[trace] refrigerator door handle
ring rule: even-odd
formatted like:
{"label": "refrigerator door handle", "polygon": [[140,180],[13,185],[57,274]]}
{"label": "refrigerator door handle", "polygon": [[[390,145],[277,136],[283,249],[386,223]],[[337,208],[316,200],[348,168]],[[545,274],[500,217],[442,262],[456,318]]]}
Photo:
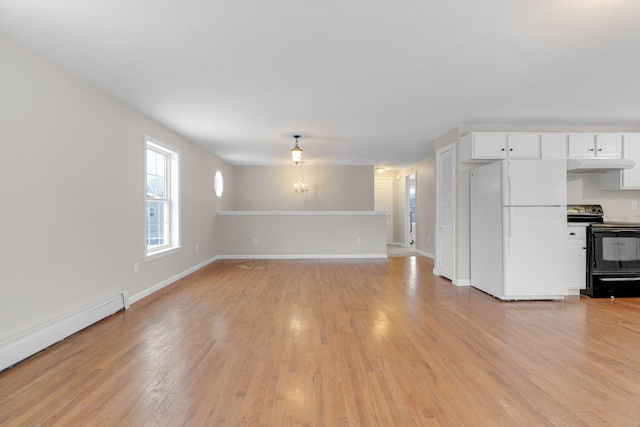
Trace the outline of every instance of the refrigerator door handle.
{"label": "refrigerator door handle", "polygon": [[510,169],[511,164],[510,160],[506,160],[506,166],[505,164],[506,170],[507,184],[506,199],[503,204],[510,205],[511,205],[512,195],[512,188],[511,171],[511,167]]}
{"label": "refrigerator door handle", "polygon": [[507,255],[511,255],[511,243],[510,245],[512,234],[512,216],[511,207],[507,207],[507,219],[506,217],[507,225],[507,239],[506,244],[507,248]]}

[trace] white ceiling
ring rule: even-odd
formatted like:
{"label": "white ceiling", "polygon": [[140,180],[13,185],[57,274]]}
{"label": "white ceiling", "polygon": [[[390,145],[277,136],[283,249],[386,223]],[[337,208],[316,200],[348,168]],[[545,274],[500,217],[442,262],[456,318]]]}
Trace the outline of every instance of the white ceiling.
{"label": "white ceiling", "polygon": [[65,68],[235,165],[266,165],[289,164],[288,151],[293,145],[293,133],[303,135],[300,141],[308,165],[378,165],[396,169],[422,160],[432,152],[434,139],[459,124],[640,126],[640,0],[627,0],[143,0],[0,0],[0,32],[55,61]]}

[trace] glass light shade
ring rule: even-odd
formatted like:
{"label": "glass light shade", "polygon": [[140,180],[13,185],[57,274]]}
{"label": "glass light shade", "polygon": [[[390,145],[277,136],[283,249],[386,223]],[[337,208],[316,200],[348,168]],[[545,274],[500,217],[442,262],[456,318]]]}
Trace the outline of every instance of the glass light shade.
{"label": "glass light shade", "polygon": [[299,194],[303,194],[308,192],[309,191],[308,184],[305,183],[303,178],[301,178],[298,182],[294,184],[295,192]]}
{"label": "glass light shade", "polygon": [[291,153],[292,159],[295,164],[299,164],[301,161],[302,154],[303,150],[299,147],[298,146],[296,141],[296,145],[295,147],[291,149]]}

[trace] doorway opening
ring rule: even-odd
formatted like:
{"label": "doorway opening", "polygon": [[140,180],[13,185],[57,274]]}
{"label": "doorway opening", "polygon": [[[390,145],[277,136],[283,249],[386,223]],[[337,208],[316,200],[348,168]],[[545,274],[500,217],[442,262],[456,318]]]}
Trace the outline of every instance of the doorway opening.
{"label": "doorway opening", "polygon": [[405,177],[405,189],[406,193],[405,202],[405,209],[407,221],[406,222],[405,232],[407,247],[415,251],[416,245],[417,204],[417,191],[416,173],[414,173]]}

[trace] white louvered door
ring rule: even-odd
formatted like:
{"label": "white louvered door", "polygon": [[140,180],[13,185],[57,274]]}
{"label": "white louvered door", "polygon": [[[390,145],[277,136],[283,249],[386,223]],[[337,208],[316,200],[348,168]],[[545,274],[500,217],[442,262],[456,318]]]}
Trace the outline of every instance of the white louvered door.
{"label": "white louvered door", "polygon": [[434,273],[454,281],[455,239],[455,146],[452,144],[437,152],[437,225],[436,223],[437,239],[436,256]]}

